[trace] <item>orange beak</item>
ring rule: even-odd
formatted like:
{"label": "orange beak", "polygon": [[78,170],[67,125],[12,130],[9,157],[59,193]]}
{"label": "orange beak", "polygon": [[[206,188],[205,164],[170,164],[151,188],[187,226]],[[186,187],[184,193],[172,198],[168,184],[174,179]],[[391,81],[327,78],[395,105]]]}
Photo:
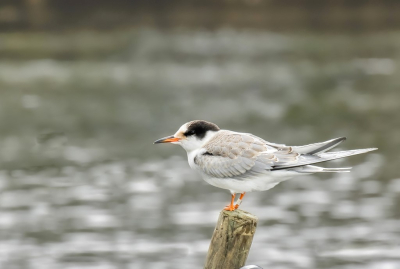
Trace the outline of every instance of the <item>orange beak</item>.
{"label": "orange beak", "polygon": [[177,138],[173,136],[169,136],[167,137],[166,137],[159,139],[154,142],[154,144],[165,143],[177,142],[181,140],[181,138]]}

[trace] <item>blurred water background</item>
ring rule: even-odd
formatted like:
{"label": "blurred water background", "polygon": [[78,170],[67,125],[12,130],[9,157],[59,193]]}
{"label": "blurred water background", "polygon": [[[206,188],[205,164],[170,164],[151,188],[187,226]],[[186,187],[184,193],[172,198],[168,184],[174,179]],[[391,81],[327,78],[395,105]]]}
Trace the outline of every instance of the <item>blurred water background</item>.
{"label": "blurred water background", "polygon": [[400,176],[399,172],[400,124],[400,10],[397,1],[342,2],[326,1],[324,5],[315,1],[206,1],[202,3],[194,1],[116,1],[111,4],[104,1],[29,1],[3,1],[0,7],[0,269],[85,269],[144,268],[149,269],[202,268],[211,235],[219,212],[229,201],[229,192],[208,185],[188,166],[184,149],[170,145],[151,145],[154,140],[172,134],[185,122],[195,119],[210,120],[225,129],[250,132],[272,142],[301,145],[342,136],[349,138],[339,149],[378,147],[379,151],[326,164],[331,167],[354,166],[352,173],[313,175],[285,182],[267,192],[247,194],[241,208],[258,216],[260,220],[248,261],[264,268],[285,269],[310,268],[353,269],[400,269]]}

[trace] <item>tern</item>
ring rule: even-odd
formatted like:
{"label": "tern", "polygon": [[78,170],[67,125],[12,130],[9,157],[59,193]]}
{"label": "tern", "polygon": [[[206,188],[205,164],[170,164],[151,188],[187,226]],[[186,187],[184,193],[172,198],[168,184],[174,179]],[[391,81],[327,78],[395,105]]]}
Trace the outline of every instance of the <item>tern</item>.
{"label": "tern", "polygon": [[[288,179],[301,175],[323,172],[349,172],[352,167],[342,168],[325,168],[313,165],[314,164],[372,151],[378,148],[371,148],[332,152],[327,152],[345,140],[345,137],[336,138],[323,142],[301,146],[289,146],[268,142],[263,139],[252,134],[220,129],[216,124],[202,120],[195,120],[183,124],[174,135],[156,140],[153,144],[168,143],[181,145],[187,151],[188,162],[191,168],[199,172],[205,181],[213,186],[229,190],[231,194],[231,203],[223,209],[233,211],[240,206],[245,193],[255,191],[265,191]],[[237,203],[234,202],[236,193],[241,193]]]}

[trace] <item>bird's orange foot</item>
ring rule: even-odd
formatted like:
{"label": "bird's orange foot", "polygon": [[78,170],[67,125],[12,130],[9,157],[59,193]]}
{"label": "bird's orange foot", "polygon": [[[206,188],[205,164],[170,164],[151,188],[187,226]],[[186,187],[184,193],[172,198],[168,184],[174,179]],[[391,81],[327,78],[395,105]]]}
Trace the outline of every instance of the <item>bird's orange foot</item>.
{"label": "bird's orange foot", "polygon": [[236,204],[234,207],[236,210],[239,206],[239,204]]}
{"label": "bird's orange foot", "polygon": [[225,207],[224,206],[224,210],[229,211],[233,211],[237,208],[236,207],[235,205],[229,205]]}

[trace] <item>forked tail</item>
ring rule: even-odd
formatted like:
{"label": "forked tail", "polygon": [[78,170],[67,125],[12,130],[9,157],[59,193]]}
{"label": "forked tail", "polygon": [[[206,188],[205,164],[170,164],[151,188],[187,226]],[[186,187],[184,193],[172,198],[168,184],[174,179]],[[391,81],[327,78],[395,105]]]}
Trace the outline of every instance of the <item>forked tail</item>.
{"label": "forked tail", "polygon": [[330,149],[336,146],[340,143],[346,139],[342,137],[340,138],[334,139],[324,142],[303,146],[296,146],[292,147],[294,152],[301,153],[296,160],[292,162],[288,162],[276,165],[270,170],[280,170],[284,169],[291,170],[304,173],[327,172],[349,172],[351,168],[324,168],[316,166],[310,165],[332,160],[365,153],[372,151],[377,150],[377,148],[372,148],[351,150],[334,152],[325,152]]}
{"label": "forked tail", "polygon": [[301,173],[308,173],[327,172],[350,172],[352,168],[353,167],[339,168],[325,168],[317,166],[307,165],[305,166],[295,167],[291,169],[287,169],[293,171],[295,171]]}

